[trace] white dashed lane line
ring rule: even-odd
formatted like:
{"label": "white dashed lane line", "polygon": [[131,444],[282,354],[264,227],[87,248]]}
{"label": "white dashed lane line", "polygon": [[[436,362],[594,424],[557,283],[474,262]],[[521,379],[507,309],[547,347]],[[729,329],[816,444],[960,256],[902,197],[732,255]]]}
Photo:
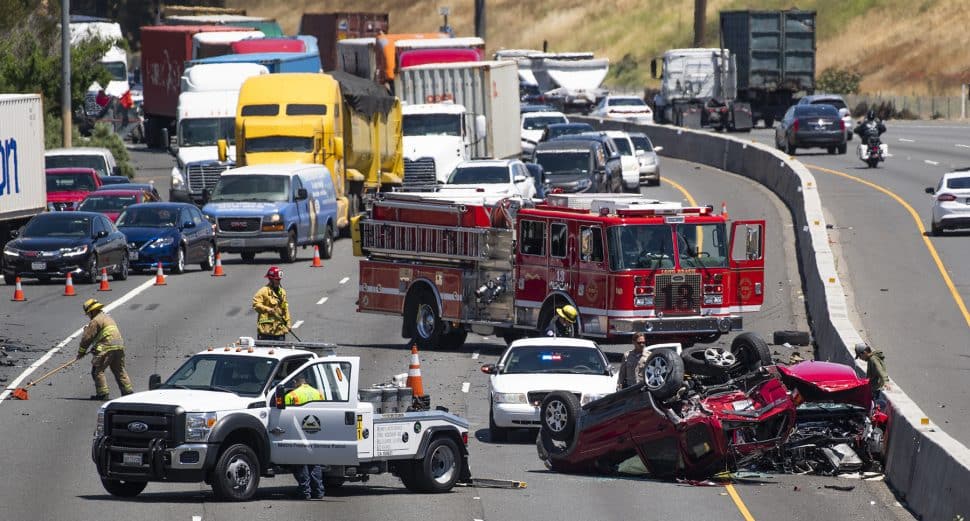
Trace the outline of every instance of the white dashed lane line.
{"label": "white dashed lane line", "polygon": [[300,327],[304,322],[304,320],[300,320],[298,321],[293,324],[292,329],[296,329]]}
{"label": "white dashed lane line", "polygon": [[955,144],[955,147],[966,148],[970,148],[970,145],[960,144]]}
{"label": "white dashed lane line", "polygon": [[916,141],[915,140],[903,138],[898,138],[898,141],[903,142],[907,142],[911,143]]}
{"label": "white dashed lane line", "polygon": [[328,301],[328,297],[324,296],[326,297],[323,297],[315,303],[317,304],[315,305],[321,305],[327,302]]}
{"label": "white dashed lane line", "polygon": [[471,358],[474,360],[478,360],[480,355],[480,352],[477,351],[473,352],[473,353]]}
{"label": "white dashed lane line", "polygon": [[470,386],[470,382],[464,382],[462,385],[461,389],[463,393],[465,393],[469,392]]}
{"label": "white dashed lane line", "polygon": [[939,165],[939,162],[930,160],[924,160],[925,163],[931,165],[935,166]]}
{"label": "white dashed lane line", "polygon": [[341,285],[346,283],[349,281],[349,277],[343,277],[339,282]]}

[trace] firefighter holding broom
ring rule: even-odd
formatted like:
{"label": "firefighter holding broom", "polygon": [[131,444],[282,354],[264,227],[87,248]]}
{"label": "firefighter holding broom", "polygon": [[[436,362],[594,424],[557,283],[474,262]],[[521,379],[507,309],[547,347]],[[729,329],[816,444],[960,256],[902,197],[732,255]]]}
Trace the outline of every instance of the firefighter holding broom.
{"label": "firefighter holding broom", "polygon": [[287,332],[291,332],[290,327],[291,317],[286,292],[281,286],[282,270],[275,266],[271,266],[264,277],[268,279],[268,283],[257,291],[253,298],[252,306],[258,315],[257,324],[258,340],[272,340],[283,341]]}
{"label": "firefighter holding broom", "polygon": [[117,324],[110,316],[103,312],[103,304],[92,298],[84,302],[83,309],[90,321],[83,331],[77,356],[75,360],[80,360],[90,351],[94,357],[92,361],[92,375],[96,388],[96,394],[91,396],[91,400],[109,400],[109,389],[105,375],[105,371],[110,368],[123,395],[133,394],[134,390],[130,379],[125,368],[125,359],[124,344]]}

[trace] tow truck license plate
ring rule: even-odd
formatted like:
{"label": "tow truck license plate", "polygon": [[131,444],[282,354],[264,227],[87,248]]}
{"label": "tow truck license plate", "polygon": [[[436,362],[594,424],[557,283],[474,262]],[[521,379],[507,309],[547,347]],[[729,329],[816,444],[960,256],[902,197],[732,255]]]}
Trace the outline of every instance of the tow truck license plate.
{"label": "tow truck license plate", "polygon": [[142,454],[138,453],[123,453],[122,464],[132,466],[138,466],[142,465]]}
{"label": "tow truck license plate", "polygon": [[138,251],[130,251],[129,254],[129,260],[133,261],[137,261],[139,259],[139,255]]}
{"label": "tow truck license plate", "polygon": [[47,269],[47,265],[46,262],[32,262],[31,265],[31,269],[35,271],[42,271]]}

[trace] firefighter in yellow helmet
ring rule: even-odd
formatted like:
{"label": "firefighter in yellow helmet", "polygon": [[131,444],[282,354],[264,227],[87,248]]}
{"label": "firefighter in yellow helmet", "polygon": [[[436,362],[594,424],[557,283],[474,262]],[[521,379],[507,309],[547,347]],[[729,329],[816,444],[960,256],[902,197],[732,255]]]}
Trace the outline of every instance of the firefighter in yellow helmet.
{"label": "firefighter in yellow helmet", "polygon": [[567,304],[556,309],[556,319],[550,323],[545,333],[546,336],[557,337],[576,337],[577,333],[575,325],[578,317],[578,310],[573,306]]}
{"label": "firefighter in yellow helmet", "polygon": [[84,357],[90,349],[94,357],[92,361],[92,373],[97,393],[89,398],[96,400],[109,400],[109,389],[105,375],[105,371],[110,367],[123,396],[134,392],[132,384],[125,368],[125,356],[123,340],[119,329],[115,321],[103,311],[103,304],[92,298],[84,302],[83,309],[90,321],[83,331],[77,356],[78,360]]}
{"label": "firefighter in yellow helmet", "polygon": [[258,314],[257,324],[258,340],[284,340],[290,326],[291,320],[286,291],[281,287],[282,269],[272,265],[265,276],[269,281],[266,286],[259,289],[253,298],[252,307]]}

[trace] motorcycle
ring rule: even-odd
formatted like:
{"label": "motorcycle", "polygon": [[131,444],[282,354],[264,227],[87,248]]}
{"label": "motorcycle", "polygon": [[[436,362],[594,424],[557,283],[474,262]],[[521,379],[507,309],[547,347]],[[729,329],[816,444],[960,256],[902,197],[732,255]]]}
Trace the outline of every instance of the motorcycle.
{"label": "motorcycle", "polygon": [[[862,138],[857,150],[859,159],[866,163],[869,168],[877,168],[879,162],[883,162],[888,155],[888,145],[881,142],[879,130],[874,127],[861,129],[861,132],[857,131]],[[867,124],[860,122],[860,127]]]}

